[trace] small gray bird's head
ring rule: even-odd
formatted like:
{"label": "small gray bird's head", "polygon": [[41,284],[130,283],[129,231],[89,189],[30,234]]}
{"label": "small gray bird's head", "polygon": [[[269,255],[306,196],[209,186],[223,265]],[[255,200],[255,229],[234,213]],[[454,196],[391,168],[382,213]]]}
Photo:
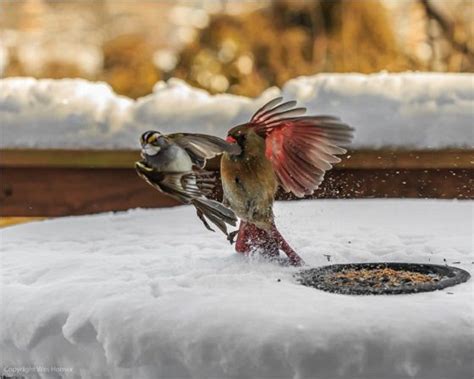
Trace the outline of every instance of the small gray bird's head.
{"label": "small gray bird's head", "polygon": [[149,156],[153,156],[159,153],[161,149],[165,148],[169,145],[169,141],[167,139],[164,135],[157,131],[151,131],[146,132],[142,134],[140,138],[140,142],[142,147],[142,153]]}

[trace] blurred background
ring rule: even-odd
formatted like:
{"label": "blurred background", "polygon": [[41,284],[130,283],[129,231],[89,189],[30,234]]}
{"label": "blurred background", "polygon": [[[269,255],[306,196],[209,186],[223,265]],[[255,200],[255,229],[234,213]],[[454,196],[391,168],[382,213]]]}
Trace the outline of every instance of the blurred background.
{"label": "blurred background", "polygon": [[[116,93],[135,99],[152,93],[155,83],[173,78],[179,78],[212,94],[225,93],[255,97],[271,86],[280,87],[294,77],[323,73],[365,73],[418,71],[468,73],[474,72],[474,0],[182,0],[133,1],[97,0],[0,0],[0,77],[77,78],[108,83]],[[132,167],[139,151],[60,149],[19,148],[8,145],[0,151],[0,226],[41,217],[50,217],[136,208],[177,205],[173,200],[160,194],[138,178]],[[369,149],[354,149],[327,175],[324,183],[313,196],[326,198],[391,197],[473,199],[474,149],[440,143],[442,148],[434,151],[426,148],[432,139],[428,137],[428,143],[417,148],[402,146],[395,150],[390,144]],[[25,96],[12,84],[3,97],[3,113],[15,127],[8,127],[13,136],[26,124],[31,124],[24,136],[38,138],[38,115],[47,116],[45,123],[73,129],[82,121],[85,132],[93,117],[77,115],[75,106],[48,97],[49,90],[31,90],[32,97]],[[429,136],[432,129],[438,140],[446,139],[445,131],[460,120],[458,106],[463,106],[464,124],[468,125],[474,116],[469,108],[474,86],[472,76],[457,77],[466,86],[448,94],[442,90],[420,88],[413,108],[397,112],[409,119],[411,110],[444,123],[438,110],[442,108],[449,125],[440,132],[428,121],[421,125]],[[82,92],[84,88],[100,88],[81,84],[77,86],[78,97],[91,100],[90,113],[94,116],[94,103],[105,116],[112,113],[105,105],[111,95],[103,88],[92,93]],[[147,100],[152,116],[167,111],[158,96]],[[384,116],[390,118],[397,111],[389,93],[386,99],[387,111]],[[72,114],[60,117],[48,109],[64,109]],[[401,86],[409,93],[412,80],[408,77]],[[129,106],[133,101],[118,99],[114,104]],[[378,107],[370,98],[371,89],[366,87],[371,107]],[[213,116],[214,109],[209,108],[202,118]],[[354,107],[354,112],[361,114],[368,110]],[[24,115],[18,124],[16,111]],[[377,127],[384,122],[376,118]],[[107,127],[98,122],[98,129]]]}
{"label": "blurred background", "polygon": [[452,72],[472,72],[474,68],[474,2],[470,0],[330,0],[268,0],[238,1],[228,0],[144,1],[76,0],[61,1],[51,0],[1,0],[0,5],[0,77],[29,76],[40,78],[66,78],[77,77],[108,82],[118,94],[135,98],[149,94],[157,81],[177,77],[213,93],[229,93],[256,97],[265,89],[274,85],[281,86],[291,78],[323,72],[350,72],[371,73],[383,70],[397,72],[410,70]]}

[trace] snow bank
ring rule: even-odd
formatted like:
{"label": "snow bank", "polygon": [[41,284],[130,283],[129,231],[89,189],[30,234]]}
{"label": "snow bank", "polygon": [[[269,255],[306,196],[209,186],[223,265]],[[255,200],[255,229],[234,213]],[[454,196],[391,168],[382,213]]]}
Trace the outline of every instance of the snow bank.
{"label": "snow bank", "polygon": [[37,80],[29,78],[12,78],[0,80],[0,128],[2,136],[0,147],[137,148],[138,134],[149,129],[159,129],[165,132],[187,131],[202,132],[224,136],[231,126],[247,121],[257,108],[270,99],[281,95],[288,99],[296,99],[313,114],[330,114],[338,116],[356,128],[355,148],[401,147],[422,149],[473,146],[474,104],[474,74],[407,73],[399,74],[380,73],[371,75],[353,74],[322,74],[290,80],[280,89],[271,87],[255,99],[229,95],[211,95],[204,91],[191,87],[181,80],[174,79],[156,84],[153,94],[134,101],[118,96],[105,83],[94,83],[81,80]]}
{"label": "snow bank", "polygon": [[[292,275],[296,269],[244,258],[235,254],[222,235],[206,232],[190,207],[131,211],[124,213],[64,218],[5,228],[0,233],[2,244],[2,295],[0,332],[1,366],[4,373],[13,373],[23,368],[37,367],[63,369],[64,377],[101,378],[355,378],[467,378],[472,376],[472,358],[474,354],[472,281],[442,291],[412,295],[358,297],[330,294],[296,284]],[[331,263],[372,261],[445,262],[473,271],[472,202],[412,200],[327,200],[278,203],[276,207],[277,224],[310,266],[328,264],[324,254],[331,254]],[[55,372],[49,375],[43,371],[42,377],[57,377]],[[36,377],[33,368],[27,377]]]}
{"label": "snow bank", "polygon": [[13,78],[0,80],[0,126],[1,136],[0,147],[35,147],[78,148],[90,146],[101,147],[112,146],[115,134],[122,129],[133,104],[132,100],[117,96],[106,83],[94,83],[79,79],[51,80],[38,80],[30,78]]}

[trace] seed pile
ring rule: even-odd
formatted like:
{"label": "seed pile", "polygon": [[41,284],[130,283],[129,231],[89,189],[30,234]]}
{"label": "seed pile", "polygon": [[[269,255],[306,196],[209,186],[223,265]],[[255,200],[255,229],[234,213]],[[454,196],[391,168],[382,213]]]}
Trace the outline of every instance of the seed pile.
{"label": "seed pile", "polygon": [[332,272],[328,273],[325,277],[325,281],[327,284],[339,286],[354,286],[379,288],[384,287],[396,287],[404,285],[413,285],[421,283],[437,283],[441,278],[438,274],[432,273],[426,274],[412,271],[402,270],[396,270],[384,267],[385,268],[377,268],[369,269],[365,268],[359,269],[344,269],[340,271]]}
{"label": "seed pile", "polygon": [[388,262],[375,263],[336,264],[303,270],[295,275],[299,283],[321,290],[339,294],[362,295],[408,294],[440,290],[466,281],[471,277],[468,272],[459,268],[443,265]]}

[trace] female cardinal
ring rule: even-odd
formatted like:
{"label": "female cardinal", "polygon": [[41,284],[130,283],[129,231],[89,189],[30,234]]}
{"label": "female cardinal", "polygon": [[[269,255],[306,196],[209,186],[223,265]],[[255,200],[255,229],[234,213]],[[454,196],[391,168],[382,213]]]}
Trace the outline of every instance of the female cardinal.
{"label": "female cardinal", "polygon": [[[261,248],[268,256],[278,256],[280,249],[284,251],[293,265],[302,265],[303,261],[282,237],[275,225],[272,207],[278,186],[298,197],[312,194],[322,181],[326,170],[332,169],[332,164],[341,161],[336,155],[347,153],[341,146],[346,145],[351,141],[353,129],[336,118],[329,116],[299,116],[306,112],[306,108],[294,108],[296,101],[283,102],[281,97],[269,102],[257,111],[248,123],[234,127],[228,133],[227,141],[238,145],[242,149],[240,154],[233,154],[224,153],[221,160],[221,174],[224,196],[224,204],[228,204],[241,219],[236,242],[236,251],[243,253],[248,253],[257,248]],[[228,236],[232,244],[236,232]]]}
{"label": "female cardinal", "polygon": [[140,139],[142,147],[142,160],[135,163],[136,170],[139,176],[155,188],[186,204],[193,204],[196,208],[197,214],[207,229],[213,230],[207,221],[208,219],[227,235],[226,223],[235,226],[237,220],[234,212],[216,201],[206,198],[214,188],[215,180],[208,172],[203,170],[206,160],[224,152],[231,154],[240,153],[240,148],[217,137],[200,134],[187,134],[183,133],[164,135],[156,131],[150,131],[143,133]]}

